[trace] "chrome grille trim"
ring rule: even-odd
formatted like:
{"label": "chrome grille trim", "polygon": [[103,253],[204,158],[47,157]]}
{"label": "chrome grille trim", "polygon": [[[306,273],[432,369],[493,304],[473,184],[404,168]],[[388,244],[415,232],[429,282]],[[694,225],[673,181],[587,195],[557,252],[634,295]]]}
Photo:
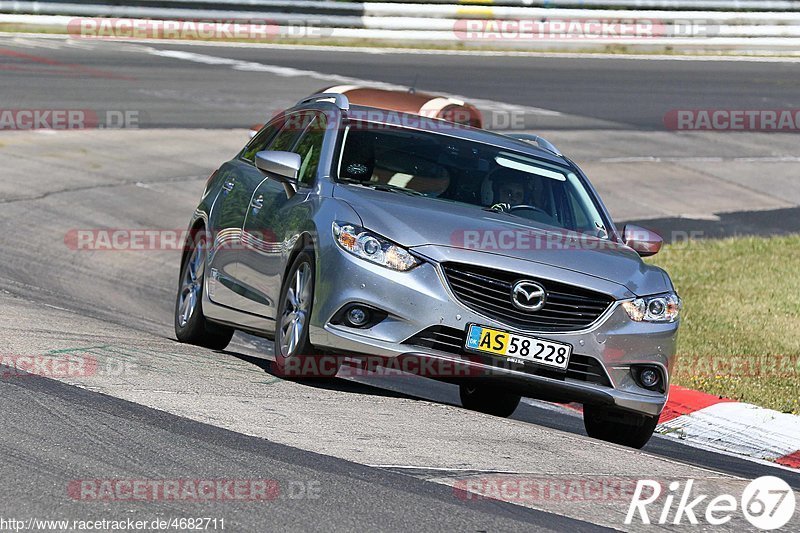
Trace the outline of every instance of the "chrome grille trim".
{"label": "chrome grille trim", "polygon": [[[591,290],[517,273],[461,263],[443,262],[441,268],[450,289],[458,301],[470,309],[485,316],[492,318],[517,329],[547,332],[563,332],[576,331],[588,328],[599,319],[612,304],[614,300],[610,296]],[[511,300],[511,287],[517,281],[522,279],[536,281],[545,287],[547,298],[544,308],[535,312],[525,312],[513,307]]]}

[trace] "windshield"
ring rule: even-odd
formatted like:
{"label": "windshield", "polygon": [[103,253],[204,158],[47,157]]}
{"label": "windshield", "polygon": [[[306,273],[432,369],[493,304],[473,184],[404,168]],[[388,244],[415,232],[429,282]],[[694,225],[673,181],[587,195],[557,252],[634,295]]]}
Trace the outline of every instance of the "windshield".
{"label": "windshield", "polygon": [[338,171],[338,180],[377,188],[473,205],[527,219],[558,228],[589,234],[608,239],[608,233],[599,210],[580,179],[568,168],[543,161],[527,155],[490,145],[432,132],[356,121],[346,131]]}

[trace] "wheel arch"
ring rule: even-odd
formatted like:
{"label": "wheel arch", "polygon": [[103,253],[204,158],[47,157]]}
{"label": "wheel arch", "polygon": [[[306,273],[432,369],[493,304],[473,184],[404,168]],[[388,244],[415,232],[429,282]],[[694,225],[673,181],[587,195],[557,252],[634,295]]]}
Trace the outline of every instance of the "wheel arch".
{"label": "wheel arch", "polygon": [[314,263],[315,279],[317,275],[317,265],[316,258],[319,257],[318,248],[318,244],[309,230],[303,230],[298,236],[293,246],[286,256],[285,264],[283,269],[282,282],[286,279],[288,272],[296,258],[302,251],[311,251],[315,260]]}
{"label": "wheel arch", "polygon": [[181,269],[186,260],[187,254],[191,251],[188,245],[189,239],[193,239],[198,232],[203,231],[206,227],[206,220],[202,217],[197,217],[190,223],[186,237],[183,243],[181,254]]}

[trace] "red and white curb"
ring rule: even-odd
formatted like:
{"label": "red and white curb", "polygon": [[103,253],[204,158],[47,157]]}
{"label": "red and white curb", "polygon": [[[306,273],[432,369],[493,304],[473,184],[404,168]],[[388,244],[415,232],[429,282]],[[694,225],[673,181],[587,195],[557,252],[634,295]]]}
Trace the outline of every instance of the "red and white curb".
{"label": "red and white curb", "polygon": [[[800,470],[800,416],[785,413],[677,386],[671,386],[668,401],[660,417],[656,433],[667,438],[676,438],[687,445],[758,461],[766,461],[792,469]],[[583,411],[579,404],[560,405],[575,411]]]}
{"label": "red and white curb", "polygon": [[718,450],[745,457],[770,461],[794,469],[800,469],[800,416],[785,413],[672,385],[667,405],[662,413],[656,431],[661,435],[677,438],[704,448]]}

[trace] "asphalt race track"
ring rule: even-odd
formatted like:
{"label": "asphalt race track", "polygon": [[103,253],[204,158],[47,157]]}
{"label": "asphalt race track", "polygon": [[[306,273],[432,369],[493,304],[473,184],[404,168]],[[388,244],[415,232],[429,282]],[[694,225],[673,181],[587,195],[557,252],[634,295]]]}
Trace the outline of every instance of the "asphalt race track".
{"label": "asphalt race track", "polygon": [[[109,130],[0,132],[0,353],[22,355],[69,353],[92,354],[98,371],[54,379],[17,375],[0,377],[0,480],[0,517],[83,520],[201,517],[224,519],[226,531],[343,530],[439,531],[443,528],[467,531],[586,531],[604,528],[635,531],[676,528],[623,523],[631,497],[587,498],[577,503],[557,498],[472,499],[459,490],[465,482],[495,477],[573,482],[650,479],[695,482],[696,492],[739,494],[750,479],[775,474],[800,491],[800,472],[690,447],[675,439],[657,436],[640,452],[586,438],[580,418],[537,401],[523,404],[510,420],[495,418],[460,409],[456,387],[415,377],[339,379],[323,385],[282,381],[270,373],[271,343],[240,334],[224,353],[190,347],[173,341],[172,316],[179,263],[179,251],[82,251],[71,248],[64,235],[76,228],[136,228],[183,229],[210,172],[247,142],[247,127],[323,86],[362,80],[404,85],[471,98],[483,109],[521,114],[526,128],[542,131],[588,170],[617,219],[666,221],[682,231],[735,232],[741,219],[756,233],[792,231],[800,198],[795,169],[800,156],[795,134],[689,132],[678,134],[664,130],[663,115],[673,108],[800,108],[800,64],[791,62],[744,62],[458,56],[88,41],[0,36],[0,109],[82,109],[136,112],[136,127]],[[129,479],[268,479],[281,488],[268,502],[86,501],[68,489],[78,480]],[[740,515],[713,531],[737,531],[750,526]],[[800,528],[797,516],[786,531]]]}

